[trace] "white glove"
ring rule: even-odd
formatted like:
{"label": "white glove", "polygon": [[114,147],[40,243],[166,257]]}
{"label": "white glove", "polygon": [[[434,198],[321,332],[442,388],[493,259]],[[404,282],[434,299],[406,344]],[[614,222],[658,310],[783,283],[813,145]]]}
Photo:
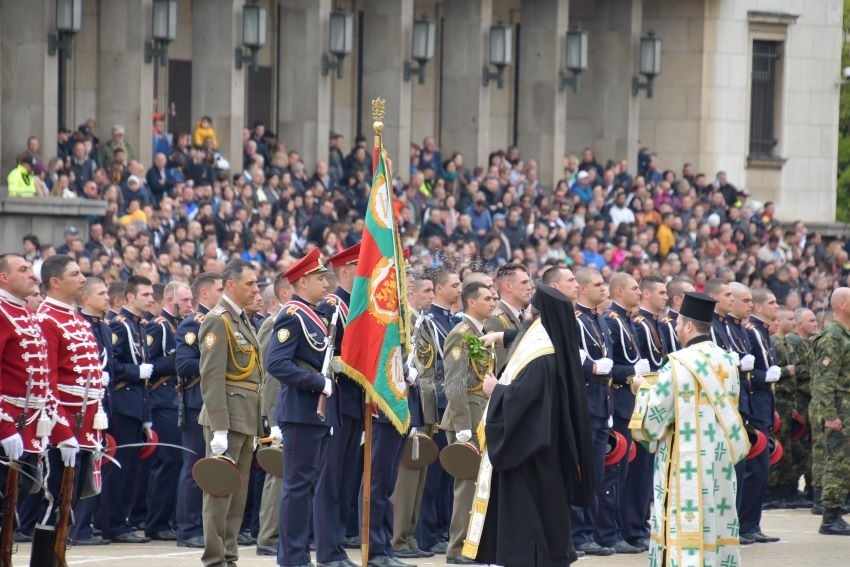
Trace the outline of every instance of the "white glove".
{"label": "white glove", "polygon": [[210,443],[210,447],[213,455],[220,455],[226,452],[228,448],[228,439],[226,430],[213,431],[213,438]]}
{"label": "white glove", "polygon": [[279,426],[271,426],[269,437],[273,443],[282,443],[282,434],[281,430]]}
{"label": "white glove", "polygon": [[77,441],[74,437],[68,439],[59,443],[58,447],[60,451],[61,457],[63,464],[66,468],[71,468],[75,466],[76,456],[79,451],[79,445]]}
{"label": "white glove", "polygon": [[456,433],[456,438],[458,442],[465,443],[469,441],[472,437],[471,430],[461,430]]}
{"label": "white glove", "polygon": [[408,373],[407,380],[408,384],[412,386],[415,382],[418,377],[418,370],[413,366],[408,367]]}
{"label": "white glove", "polygon": [[582,364],[583,365],[588,357],[587,353],[584,349],[580,349],[579,354],[580,352],[580,364]]}
{"label": "white glove", "polygon": [[647,359],[640,359],[634,366],[635,374],[644,374],[650,372],[650,368],[649,363]]}
{"label": "white glove", "polygon": [[16,433],[11,436],[4,439],[0,442],[9,461],[15,461],[21,458],[24,452],[23,439],[19,433]]}
{"label": "white glove", "polygon": [[740,366],[740,357],[738,353],[734,351],[729,351],[729,354],[732,360],[732,364],[735,366]]}
{"label": "white glove", "polygon": [[325,384],[324,388],[322,392],[325,396],[329,397],[332,395],[333,391],[333,382],[329,379],[325,378]]}
{"label": "white glove", "polygon": [[740,369],[743,371],[749,371],[753,370],[754,366],[755,359],[753,355],[748,354],[740,358]]}
{"label": "white glove", "polygon": [[777,366],[772,366],[767,369],[765,379],[766,383],[773,383],[777,382],[780,378],[781,372],[781,368]]}
{"label": "white glove", "polygon": [[611,371],[613,367],[613,360],[609,358],[601,358],[595,361],[595,367],[593,373],[597,375],[608,375]]}
{"label": "white glove", "polygon": [[139,373],[140,379],[144,380],[148,380],[152,375],[153,369],[153,365],[148,363],[144,363],[139,366]]}
{"label": "white glove", "polygon": [[152,437],[152,422],[144,422],[143,424],[143,428],[145,435],[147,441],[150,441]]}
{"label": "white glove", "polygon": [[104,371],[103,370],[101,379],[102,383],[102,387],[104,387],[104,388],[108,386],[110,382],[110,375],[108,372]]}

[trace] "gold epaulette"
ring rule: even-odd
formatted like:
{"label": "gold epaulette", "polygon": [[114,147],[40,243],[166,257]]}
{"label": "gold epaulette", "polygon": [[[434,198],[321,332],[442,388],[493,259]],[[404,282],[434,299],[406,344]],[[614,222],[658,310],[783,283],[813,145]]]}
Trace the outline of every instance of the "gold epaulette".
{"label": "gold epaulette", "polygon": [[661,321],[664,325],[665,324],[672,322],[672,318],[669,316],[664,316]]}
{"label": "gold epaulette", "polygon": [[454,331],[461,333],[467,332],[471,328],[468,323],[464,322],[460,322],[455,328]]}
{"label": "gold epaulette", "polygon": [[574,313],[576,319],[581,318],[579,317],[583,314],[582,313],[580,310],[575,310]]}
{"label": "gold epaulette", "polygon": [[641,324],[643,321],[645,317],[641,315],[639,315],[634,318],[634,322],[638,324]]}
{"label": "gold epaulette", "polygon": [[749,323],[749,322],[745,324],[745,328],[748,330],[753,330],[755,329],[755,325],[753,323]]}
{"label": "gold epaulette", "polygon": [[205,314],[200,312],[195,315],[194,320],[195,322],[200,323],[203,321]]}
{"label": "gold epaulette", "polygon": [[118,323],[123,323],[126,319],[126,317],[121,315],[118,315],[112,320]]}
{"label": "gold epaulette", "polygon": [[336,306],[337,302],[337,301],[335,297],[329,297],[325,299],[325,301],[326,303],[331,306]]}
{"label": "gold epaulette", "polygon": [[612,311],[609,312],[608,317],[615,320],[618,319],[618,315],[617,312],[612,310]]}

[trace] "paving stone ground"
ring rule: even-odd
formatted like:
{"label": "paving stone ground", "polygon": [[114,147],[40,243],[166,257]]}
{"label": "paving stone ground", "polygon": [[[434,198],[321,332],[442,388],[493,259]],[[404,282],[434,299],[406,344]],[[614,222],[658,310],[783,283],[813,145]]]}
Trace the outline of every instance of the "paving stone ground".
{"label": "paving stone ground", "polygon": [[[762,526],[765,532],[781,538],[782,542],[771,544],[756,544],[744,547],[742,554],[742,567],[758,567],[843,566],[850,565],[850,537],[832,536],[823,536],[816,533],[821,519],[810,514],[809,510],[765,511]],[[200,566],[201,551],[181,548],[160,541],[142,545],[111,544],[107,546],[69,549],[67,554],[68,566],[105,565],[127,567],[149,567],[153,564],[171,567]],[[627,567],[646,565],[646,554],[638,555],[619,555],[603,558],[583,558],[578,563],[579,567]],[[267,567],[277,565],[274,557],[257,557],[254,547],[242,547],[238,567]],[[20,544],[17,553],[13,558],[13,564],[17,566],[29,565],[30,548],[28,544]],[[445,565],[444,555],[429,559],[421,560],[414,564],[424,567]],[[359,562],[359,552],[351,552],[351,559]]]}

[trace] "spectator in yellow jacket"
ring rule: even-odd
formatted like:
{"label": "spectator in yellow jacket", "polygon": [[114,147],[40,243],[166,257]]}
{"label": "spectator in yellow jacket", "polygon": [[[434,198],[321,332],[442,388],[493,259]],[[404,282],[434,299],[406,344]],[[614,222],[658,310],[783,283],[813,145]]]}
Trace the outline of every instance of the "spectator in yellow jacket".
{"label": "spectator in yellow jacket", "polygon": [[206,138],[211,138],[213,150],[218,148],[217,136],[214,128],[212,124],[212,119],[208,116],[203,116],[195,127],[193,138],[194,145],[197,147],[203,147]]}
{"label": "spectator in yellow jacket", "polygon": [[35,181],[34,171],[36,164],[36,159],[32,156],[25,153],[18,156],[17,165],[7,176],[8,196],[10,197],[22,198],[37,197],[37,189]]}

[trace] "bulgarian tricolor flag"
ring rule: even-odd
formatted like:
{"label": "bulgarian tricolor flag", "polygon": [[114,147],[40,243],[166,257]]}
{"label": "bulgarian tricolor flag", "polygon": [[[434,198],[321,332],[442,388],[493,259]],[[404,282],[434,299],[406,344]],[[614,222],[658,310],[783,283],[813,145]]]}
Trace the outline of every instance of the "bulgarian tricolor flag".
{"label": "bulgarian tricolor flag", "polygon": [[373,161],[374,174],[366,215],[356,276],[352,289],[348,318],[341,348],[341,358],[345,374],[355,379],[365,390],[370,401],[378,406],[402,434],[407,434],[410,418],[407,402],[407,384],[403,375],[403,365],[409,346],[408,310],[404,259],[395,217],[391,189],[392,177],[389,160],[383,149],[380,132],[376,137]]}

